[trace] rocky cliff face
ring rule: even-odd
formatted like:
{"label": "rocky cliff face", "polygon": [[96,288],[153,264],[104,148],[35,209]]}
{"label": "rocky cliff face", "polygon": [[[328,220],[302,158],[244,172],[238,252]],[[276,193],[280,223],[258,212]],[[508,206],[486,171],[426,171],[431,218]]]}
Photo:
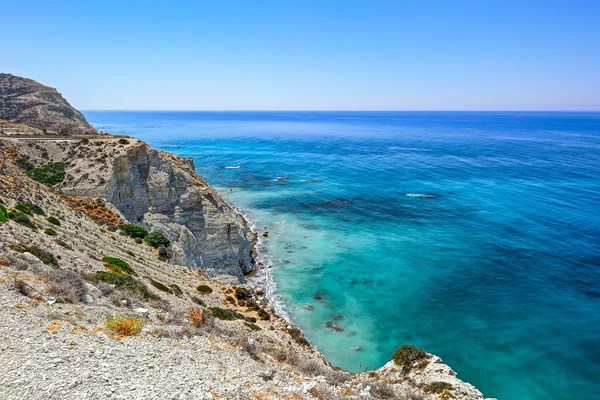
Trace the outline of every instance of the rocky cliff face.
{"label": "rocky cliff face", "polygon": [[252,245],[253,235],[242,217],[195,171],[191,160],[153,149],[142,141],[111,136],[98,136],[80,140],[59,139],[12,140],[19,152],[37,166],[60,162],[65,164],[65,180],[53,187],[62,194],[93,198],[101,198],[115,207],[126,220],[150,230],[163,232],[171,242],[170,250],[171,254],[170,263],[199,269],[209,276],[224,282],[244,282],[244,275],[252,271]]}
{"label": "rocky cliff face", "polygon": [[30,79],[18,77],[10,74],[0,73],[0,120],[5,120],[14,123],[22,123],[34,128],[64,134],[96,133],[96,129],[89,125],[82,114],[71,106],[54,88],[48,87]]}
{"label": "rocky cliff face", "polygon": [[126,154],[114,159],[104,191],[106,200],[116,206],[128,220],[142,225],[150,230],[165,232],[173,244],[173,262],[180,265],[185,265],[200,269],[212,276],[224,281],[229,281],[231,276],[243,281],[243,275],[252,271],[252,266],[250,232],[243,219],[201,176],[195,173],[193,162],[171,154],[158,151],[150,148],[144,144],[127,149]]}

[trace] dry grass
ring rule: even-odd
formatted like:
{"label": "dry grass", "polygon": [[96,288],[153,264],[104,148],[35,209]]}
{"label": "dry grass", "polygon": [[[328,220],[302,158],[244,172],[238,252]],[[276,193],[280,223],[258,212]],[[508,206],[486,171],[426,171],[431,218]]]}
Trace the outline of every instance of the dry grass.
{"label": "dry grass", "polygon": [[204,319],[204,309],[203,309],[199,307],[191,307],[188,312],[187,314],[187,318],[192,326],[196,328],[200,327],[203,323]]}
{"label": "dry grass", "polygon": [[370,391],[372,397],[376,399],[399,399],[398,395],[395,390],[391,385],[380,381],[376,381],[369,384],[371,388]]}
{"label": "dry grass", "polygon": [[67,270],[53,270],[44,275],[52,293],[63,301],[67,301],[72,303],[76,303],[80,301],[83,295],[85,295],[87,291],[84,280],[78,274],[73,271]]}
{"label": "dry grass", "polygon": [[105,327],[115,333],[125,336],[133,336],[139,334],[142,330],[144,326],[144,320],[136,317],[130,316],[124,316],[120,315],[115,317],[110,316],[106,318],[105,323]]}

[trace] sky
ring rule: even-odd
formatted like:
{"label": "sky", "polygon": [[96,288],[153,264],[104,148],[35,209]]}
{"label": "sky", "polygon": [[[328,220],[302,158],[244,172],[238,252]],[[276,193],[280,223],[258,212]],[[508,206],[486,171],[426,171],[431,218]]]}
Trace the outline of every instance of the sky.
{"label": "sky", "polygon": [[517,0],[325,1],[260,1],[134,1],[42,1],[0,0],[1,19],[0,50],[0,72],[28,77],[58,89],[74,107],[85,110],[600,110],[600,0],[533,1]]}

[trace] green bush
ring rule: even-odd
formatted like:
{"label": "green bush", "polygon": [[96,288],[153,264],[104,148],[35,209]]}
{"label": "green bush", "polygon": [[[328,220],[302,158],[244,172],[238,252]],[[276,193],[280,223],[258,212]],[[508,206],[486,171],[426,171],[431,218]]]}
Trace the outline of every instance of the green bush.
{"label": "green bush", "polygon": [[448,391],[453,389],[453,386],[449,383],[440,381],[436,381],[428,384],[424,387],[424,391],[427,393],[433,393],[440,394],[444,392],[444,391]]}
{"label": "green bush", "polygon": [[126,273],[132,275],[137,275],[133,269],[132,269],[128,263],[123,260],[116,257],[106,256],[101,259],[105,263],[105,267],[114,272],[121,272]]}
{"label": "green bush", "polygon": [[245,325],[249,328],[254,331],[258,331],[262,329],[261,328],[255,324],[253,323],[248,322],[244,322]]}
{"label": "green bush", "polygon": [[39,206],[35,204],[29,203],[25,203],[25,204],[34,214],[41,215],[45,215],[45,213],[43,209]]}
{"label": "green bush", "polygon": [[46,218],[46,221],[52,224],[57,226],[61,226],[61,223],[59,219],[53,216],[50,216]]}
{"label": "green bush", "polygon": [[259,309],[257,313],[258,316],[260,320],[270,320],[270,316],[268,312],[267,311],[263,309]]}
{"label": "green bush", "polygon": [[229,320],[244,319],[244,316],[241,314],[231,310],[218,307],[213,307],[208,309],[213,313],[214,317],[223,320]]}
{"label": "green bush", "polygon": [[197,291],[202,294],[209,294],[213,292],[213,290],[210,286],[204,285],[200,285],[196,287],[196,289]]}
{"label": "green bush", "polygon": [[44,231],[45,234],[52,236],[56,236],[56,234],[57,234],[55,230],[51,228],[46,228]]}
{"label": "green bush", "polygon": [[293,339],[299,344],[303,346],[310,347],[310,342],[305,338],[303,333],[299,328],[293,327],[288,329],[288,332]]}
{"label": "green bush", "polygon": [[99,271],[94,274],[83,276],[87,279],[93,282],[101,281],[110,284],[115,285],[115,289],[127,290],[139,297],[145,300],[157,300],[160,298],[153,293],[141,282],[135,279],[130,275],[112,272]]}
{"label": "green bush", "polygon": [[20,203],[20,204],[15,205],[14,208],[16,210],[31,216],[33,215],[33,213],[27,205],[25,204]]}
{"label": "green bush", "polygon": [[137,226],[133,224],[122,224],[118,226],[119,229],[124,232],[129,236],[134,238],[138,237],[143,239],[147,234],[148,236],[148,231],[141,227]]}
{"label": "green bush", "polygon": [[44,264],[52,266],[56,268],[58,267],[58,262],[55,256],[51,253],[36,246],[26,246],[20,245],[22,246],[13,246],[12,249],[21,253],[29,252],[30,253],[42,261]]}
{"label": "green bush", "polygon": [[427,353],[421,349],[410,345],[403,345],[397,350],[393,353],[392,358],[397,365],[402,366],[404,372],[407,373],[411,371],[415,362],[427,358]]}
{"label": "green bush", "polygon": [[9,218],[8,217],[8,212],[5,206],[1,204],[0,205],[0,223],[3,222],[7,222]]}
{"label": "green bush", "polygon": [[35,225],[26,214],[20,211],[12,210],[8,212],[8,218],[9,218],[15,222],[28,227],[32,229],[32,230],[36,230],[37,228]]}
{"label": "green bush", "polygon": [[145,277],[150,280],[150,282],[155,288],[159,290],[167,293],[172,294],[172,291],[165,285],[160,282],[156,281],[153,279],[149,277]]}
{"label": "green bush", "polygon": [[16,160],[16,164],[22,169],[26,171],[29,171],[33,169],[35,167],[34,166],[30,161],[25,158],[20,158]]}
{"label": "green bush", "polygon": [[167,248],[170,244],[170,241],[165,237],[163,233],[159,232],[151,232],[146,235],[144,239],[146,243],[152,247],[157,248],[161,245],[163,245]]}
{"label": "green bush", "polygon": [[65,177],[65,164],[60,162],[58,163],[49,163],[42,167],[38,168],[34,168],[27,171],[26,175],[39,182],[47,185],[52,186],[58,183],[63,181]]}
{"label": "green bush", "polygon": [[43,209],[39,206],[35,204],[29,203],[20,203],[16,205],[15,205],[14,209],[22,212],[29,215],[37,214],[40,215],[45,215],[45,213]]}

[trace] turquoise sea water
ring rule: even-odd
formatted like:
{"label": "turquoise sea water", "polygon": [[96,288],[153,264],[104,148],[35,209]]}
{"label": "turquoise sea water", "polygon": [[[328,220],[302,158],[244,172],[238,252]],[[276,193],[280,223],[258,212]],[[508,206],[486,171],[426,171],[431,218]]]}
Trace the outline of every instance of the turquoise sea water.
{"label": "turquoise sea water", "polygon": [[[297,112],[84,112],[90,123],[104,131],[134,135],[161,149],[194,158],[197,171],[254,220],[259,231],[269,231],[265,244],[278,298],[287,314],[332,363],[354,370],[382,366],[398,346],[409,342],[441,357],[465,380],[477,386],[485,395],[503,400],[590,400],[600,398],[600,113],[491,113]],[[344,326],[344,332],[323,329],[328,321]]]}

